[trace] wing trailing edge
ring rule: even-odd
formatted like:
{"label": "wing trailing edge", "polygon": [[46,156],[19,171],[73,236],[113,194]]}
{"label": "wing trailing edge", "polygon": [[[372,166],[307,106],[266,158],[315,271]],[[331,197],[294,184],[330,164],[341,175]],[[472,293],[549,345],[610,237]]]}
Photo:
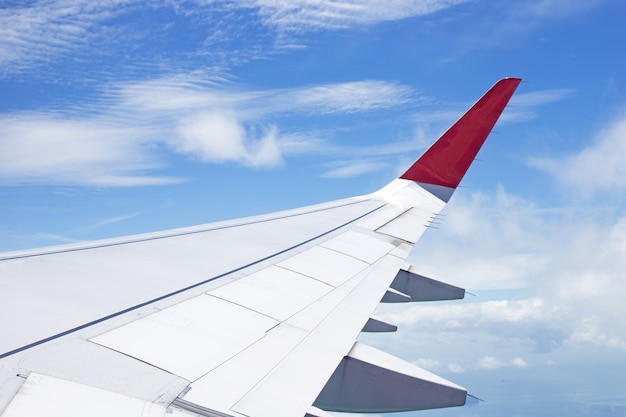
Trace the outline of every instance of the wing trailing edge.
{"label": "wing trailing edge", "polygon": [[521,81],[521,78],[504,78],[499,81],[489,90],[455,123],[399,178],[417,182],[425,189],[441,199],[447,202],[455,189],[456,189]]}

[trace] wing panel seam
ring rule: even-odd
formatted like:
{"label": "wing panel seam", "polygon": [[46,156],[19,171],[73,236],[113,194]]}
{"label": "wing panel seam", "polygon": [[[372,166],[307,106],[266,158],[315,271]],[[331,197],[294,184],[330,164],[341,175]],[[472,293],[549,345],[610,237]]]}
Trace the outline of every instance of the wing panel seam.
{"label": "wing panel seam", "polygon": [[304,212],[258,220],[241,223],[236,224],[190,231],[174,233],[163,235],[140,238],[117,242],[105,243],[80,247],[55,250],[5,257],[0,257],[0,262],[56,254],[74,252],[92,249],[96,249],[150,241],[158,240],[167,238],[184,236],[220,230],[222,230],[244,226],[263,223],[280,219],[290,218],[308,214],[320,212],[324,211],[372,201],[373,200],[367,199],[347,203],[335,206],[316,209]]}
{"label": "wing panel seam", "polygon": [[[304,241],[270,255],[218,275],[169,293],[127,308],[70,329],[20,347],[4,353],[0,354],[1,359],[70,334],[119,316],[146,306],[182,293],[210,282],[228,275],[242,270],[260,263],[294,249],[302,246],[342,228],[343,228],[359,220],[384,207],[387,203],[383,203],[378,206],[359,216],[351,220]],[[367,202],[372,200],[363,200]]]}

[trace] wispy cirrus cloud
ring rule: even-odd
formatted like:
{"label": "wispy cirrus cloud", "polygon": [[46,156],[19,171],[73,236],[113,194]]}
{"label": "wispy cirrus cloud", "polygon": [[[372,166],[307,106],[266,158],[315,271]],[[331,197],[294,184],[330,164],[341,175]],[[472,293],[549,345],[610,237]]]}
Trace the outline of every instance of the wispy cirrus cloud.
{"label": "wispy cirrus cloud", "polygon": [[271,0],[253,0],[248,3],[259,8],[259,13],[266,25],[274,26],[283,31],[298,32],[324,29],[329,30],[345,28],[358,25],[369,25],[387,21],[393,21],[431,14],[449,7],[466,2],[468,0],[393,0],[389,1],[371,0],[362,1],[348,0],[333,1],[329,0],[299,0],[286,2]]}
{"label": "wispy cirrus cloud", "polygon": [[560,19],[585,12],[603,2],[603,0],[591,0],[584,2],[572,2],[568,0],[531,0],[519,4],[514,7],[514,12],[526,16],[545,18],[553,18]]}
{"label": "wispy cirrus cloud", "polygon": [[529,159],[529,164],[550,174],[562,184],[575,191],[577,195],[587,198],[602,193],[613,193],[623,191],[626,187],[626,140],[626,116],[622,115],[595,136],[589,145],[579,151],[563,155],[547,156],[539,156]]}
{"label": "wispy cirrus cloud", "polygon": [[136,212],[132,213],[121,215],[110,217],[89,225],[84,228],[90,230],[101,228],[113,224],[131,219],[140,215],[142,213]]}
{"label": "wispy cirrus cloud", "polygon": [[275,92],[281,103],[280,96],[284,97],[281,109],[280,104],[276,105],[277,110],[300,109],[310,112],[326,114],[335,113],[348,113],[379,110],[408,104],[416,99],[415,93],[411,87],[397,83],[377,80],[364,80],[366,81],[348,82],[344,83],[314,86],[302,89],[284,90]]}
{"label": "wispy cirrus cloud", "polygon": [[83,0],[73,1],[62,0],[56,1],[43,0],[43,1],[26,2],[20,6],[8,7],[0,9],[0,19],[3,23],[0,27],[0,68],[7,70],[19,70],[38,62],[51,60],[83,45],[89,44],[96,37],[99,30],[95,29],[97,25],[123,12],[137,1],[131,0],[99,1],[87,1]]}
{"label": "wispy cirrus cloud", "polygon": [[86,184],[102,186],[126,186],[171,183],[181,180],[177,178],[155,176],[151,173],[162,165],[148,149],[151,129],[139,126],[128,126],[106,118],[76,119],[68,119],[46,113],[29,113],[18,115],[6,115],[1,117],[0,138],[0,183],[5,185],[18,184]]}
{"label": "wispy cirrus cloud", "polygon": [[[368,91],[360,95],[358,91],[350,91],[360,84],[354,83],[334,92],[343,94],[344,99],[349,99],[350,103],[343,103],[338,99],[329,105],[328,99],[333,95],[316,98],[316,91],[309,91],[313,94],[308,99],[314,104],[316,100],[325,104],[327,110],[341,110],[350,114],[351,106],[360,103],[360,110],[380,110],[391,106],[398,107],[408,104],[419,105],[421,109],[410,118],[416,126],[413,138],[382,145],[361,146],[351,150],[337,146],[332,147],[332,151],[351,155],[352,159],[336,160],[328,164],[328,170],[321,176],[329,178],[348,178],[389,168],[389,162],[380,157],[392,155],[408,155],[424,149],[436,139],[435,135],[429,136],[424,132],[433,130],[434,125],[439,135],[463,114],[472,103],[441,103],[431,97],[419,95],[413,89],[394,83],[385,83],[381,85],[377,82],[373,82],[360,91]],[[537,117],[539,108],[548,104],[567,99],[576,93],[575,89],[549,89],[516,95],[498,122],[502,124],[523,122]],[[513,265],[518,265],[524,259],[509,259]],[[412,161],[407,161],[403,166],[407,166]],[[448,110],[457,107],[457,111]]]}
{"label": "wispy cirrus cloud", "polygon": [[120,83],[102,92],[100,100],[88,105],[72,105],[54,110],[5,114],[0,117],[0,182],[4,184],[85,184],[103,186],[129,186],[172,183],[185,180],[183,178],[157,175],[164,168],[167,152],[173,152],[207,163],[233,162],[255,168],[271,167],[281,164],[285,155],[314,151],[325,144],[305,135],[286,135],[284,145],[277,124],[267,121],[273,118],[279,120],[286,112],[306,117],[365,112],[403,106],[411,101],[412,90],[401,84],[371,81],[318,85],[288,89],[250,90],[218,78],[206,79],[195,76],[181,75],[166,78],[133,83]]}
{"label": "wispy cirrus cloud", "polygon": [[[139,2],[135,0],[94,1],[41,0],[11,5],[0,10],[0,66],[6,74],[20,72],[43,63],[51,63],[70,53],[79,56],[96,45],[99,55],[123,56],[128,48],[132,48],[136,57],[148,45],[156,32],[161,36],[164,28],[170,28],[176,16],[182,18],[190,31],[207,40],[192,47],[191,54],[211,55],[215,63],[244,61],[265,56],[292,44],[301,43],[302,39],[295,41],[291,38],[313,31],[338,29],[368,25],[426,15],[454,6],[468,0],[397,0],[386,2],[375,0],[360,1],[352,0],[333,1],[301,0],[287,2],[268,0],[251,0],[243,1],[219,0],[207,2],[199,0],[175,4],[168,2]],[[155,26],[138,28],[134,25],[130,26],[123,17],[136,12],[152,14],[165,9],[171,14],[171,19]],[[229,48],[226,56],[212,55],[206,46],[228,45],[252,27],[255,32],[253,46],[249,48]],[[163,58],[181,58],[175,51],[179,48],[172,48],[171,54],[159,57],[159,65],[163,65]],[[238,13],[247,16],[244,29]],[[162,40],[167,44],[177,42],[172,38]],[[204,16],[200,19],[186,19],[190,16]],[[151,60],[150,53],[143,58]],[[217,22],[208,25],[205,21]],[[126,45],[127,39],[133,40]]]}
{"label": "wispy cirrus cloud", "polygon": [[513,96],[507,109],[503,114],[500,122],[504,123],[519,122],[533,119],[537,117],[537,108],[544,105],[568,99],[577,92],[575,89],[565,88],[553,89],[541,90],[525,93],[517,94]]}
{"label": "wispy cirrus cloud", "polygon": [[388,164],[378,159],[362,159],[357,161],[350,160],[348,161],[336,161],[330,164],[330,168],[321,176],[327,178],[349,178],[361,175],[367,173],[381,171],[388,168]]}
{"label": "wispy cirrus cloud", "polygon": [[[538,117],[538,109],[543,106],[556,102],[566,100],[573,96],[576,92],[576,89],[566,88],[552,89],[538,90],[525,93],[518,93],[514,94],[498,121],[499,125],[503,124],[523,122]],[[441,127],[440,130],[446,128],[461,117],[464,113],[474,102],[438,102],[430,98],[422,97],[422,102],[430,104],[431,110],[422,110],[414,115],[413,120],[419,126],[427,126],[432,125]],[[425,142],[430,143],[430,139]]]}

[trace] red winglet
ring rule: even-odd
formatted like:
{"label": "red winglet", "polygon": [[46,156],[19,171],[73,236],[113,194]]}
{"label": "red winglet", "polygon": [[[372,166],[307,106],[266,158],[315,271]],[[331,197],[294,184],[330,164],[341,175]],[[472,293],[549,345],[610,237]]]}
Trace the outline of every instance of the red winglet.
{"label": "red winglet", "polygon": [[455,189],[458,185],[468,169],[520,82],[521,78],[506,78],[499,81],[488,91],[418,159],[400,178],[433,185]]}

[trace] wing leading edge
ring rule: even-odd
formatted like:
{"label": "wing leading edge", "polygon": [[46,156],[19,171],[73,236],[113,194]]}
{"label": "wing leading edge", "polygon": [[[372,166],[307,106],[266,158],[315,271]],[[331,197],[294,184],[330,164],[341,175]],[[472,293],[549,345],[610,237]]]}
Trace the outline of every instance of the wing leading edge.
{"label": "wing leading edge", "polygon": [[362,331],[392,332],[398,327],[371,316],[379,302],[414,302],[464,298],[464,290],[420,275],[405,261],[413,245],[449,200],[521,80],[509,77],[498,82],[400,177],[375,193],[311,207],[252,218],[98,242],[0,255],[3,291],[0,295],[0,317],[22,314],[23,323],[2,320],[0,348],[0,413],[5,417],[45,414],[50,416],[115,415],[141,416],[190,415],[223,416],[325,416],[327,411],[364,412],[388,412],[464,405],[467,390],[404,361],[354,341]]}

